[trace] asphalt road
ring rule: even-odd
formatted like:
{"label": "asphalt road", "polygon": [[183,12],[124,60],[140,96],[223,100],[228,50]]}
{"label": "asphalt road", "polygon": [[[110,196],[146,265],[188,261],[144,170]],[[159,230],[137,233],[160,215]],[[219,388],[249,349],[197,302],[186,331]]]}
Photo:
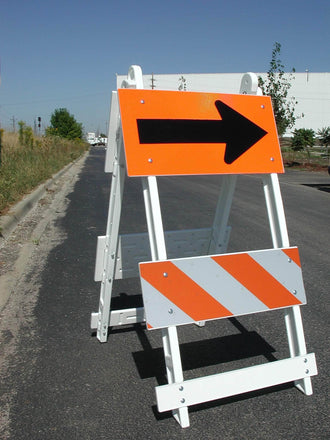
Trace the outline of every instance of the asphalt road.
{"label": "asphalt road", "polygon": [[[46,227],[1,316],[1,353],[5,358],[2,363],[0,391],[2,438],[11,440],[36,439],[109,439],[113,440],[144,439],[280,439],[328,439],[330,435],[327,368],[329,363],[329,306],[328,293],[330,282],[329,259],[330,177],[326,174],[289,171],[280,178],[291,244],[299,246],[308,303],[302,310],[308,352],[316,352],[319,375],[312,379],[314,395],[305,397],[291,383],[189,408],[191,427],[183,430],[168,413],[158,414],[155,404],[154,386],[166,383],[160,331],[148,332],[142,324],[112,329],[107,343],[100,344],[89,329],[90,313],[98,310],[99,285],[93,281],[96,237],[105,233],[110,181],[110,176],[103,173],[104,149],[93,148],[78,178],[63,201],[57,204]],[[288,352],[282,310],[211,322],[201,329],[191,324],[178,329],[185,378],[197,377],[288,357]],[[159,178],[159,185],[165,229],[179,229],[211,226],[222,177]],[[230,219],[232,230],[229,251],[260,249],[272,247],[260,179],[255,176],[243,176],[239,179]],[[146,230],[140,179],[130,179],[126,182],[121,232],[138,232]],[[116,281],[112,305],[117,308],[141,304],[139,279]],[[12,327],[15,322],[20,322],[15,335]]]}

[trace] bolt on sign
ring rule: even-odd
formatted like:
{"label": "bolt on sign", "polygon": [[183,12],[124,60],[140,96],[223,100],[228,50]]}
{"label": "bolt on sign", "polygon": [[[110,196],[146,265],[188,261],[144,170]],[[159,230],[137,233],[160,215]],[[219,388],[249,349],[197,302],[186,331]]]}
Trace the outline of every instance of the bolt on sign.
{"label": "bolt on sign", "polygon": [[283,173],[284,169],[270,97],[262,96],[149,90],[139,89],[119,89],[118,91],[128,176],[170,175],[239,174],[256,173]]}

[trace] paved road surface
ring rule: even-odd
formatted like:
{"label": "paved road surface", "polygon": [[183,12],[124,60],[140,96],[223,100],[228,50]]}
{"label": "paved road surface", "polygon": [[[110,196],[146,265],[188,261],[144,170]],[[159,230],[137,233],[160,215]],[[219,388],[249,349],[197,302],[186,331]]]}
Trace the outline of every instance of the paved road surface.
{"label": "paved road surface", "polygon": [[[78,176],[71,176],[66,188],[67,197],[57,197],[44,213],[38,213],[43,227],[35,220],[38,238],[31,238],[34,247],[28,258],[28,265],[18,273],[15,289],[1,315],[1,383],[0,390],[2,438],[11,440],[132,439],[250,439],[329,439],[329,418],[327,369],[329,361],[329,259],[330,177],[326,174],[289,171],[280,178],[291,243],[300,247],[308,304],[302,309],[308,350],[316,353],[319,373],[313,380],[314,394],[308,397],[289,384],[201,405],[190,408],[191,427],[183,430],[168,413],[158,414],[155,405],[154,386],[166,383],[160,331],[147,332],[143,325],[112,329],[107,344],[100,344],[89,330],[90,313],[98,310],[99,285],[93,282],[96,237],[105,233],[110,177],[103,173],[104,151],[94,148]],[[267,313],[210,322],[202,329],[192,325],[179,328],[179,333],[185,378],[196,377],[287,357],[286,335],[281,310]],[[212,222],[221,177],[160,178],[159,182],[165,229],[177,229],[209,226]],[[260,181],[256,176],[239,177],[230,223],[233,227],[229,251],[269,248],[271,244]],[[129,179],[125,189],[125,202],[122,218],[122,232],[137,232],[146,230],[140,180]],[[115,307],[124,307],[141,303],[139,281],[134,279],[116,282],[113,302]],[[14,235],[10,245],[16,244]]]}

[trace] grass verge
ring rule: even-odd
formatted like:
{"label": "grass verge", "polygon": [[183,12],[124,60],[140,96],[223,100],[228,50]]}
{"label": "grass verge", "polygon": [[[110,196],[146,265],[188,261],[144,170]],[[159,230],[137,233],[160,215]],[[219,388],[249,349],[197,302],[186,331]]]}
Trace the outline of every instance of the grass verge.
{"label": "grass verge", "polygon": [[80,141],[71,141],[59,138],[51,137],[35,137],[29,146],[24,146],[20,143],[18,134],[4,131],[2,135],[1,162],[0,169],[0,215],[6,213],[11,205],[19,201],[22,197],[30,192],[36,187],[48,179],[54,174],[59,171],[66,165],[78,158],[89,148],[87,143]]}
{"label": "grass verge", "polygon": [[328,171],[330,163],[328,152],[324,149],[316,148],[311,148],[309,152],[304,151],[294,152],[290,149],[282,148],[282,155],[285,166],[295,168],[306,170],[323,171]]}
{"label": "grass verge", "polygon": [[290,167],[304,170],[327,171],[330,166],[330,149],[320,145],[321,144],[317,141],[315,146],[306,148],[306,149],[298,151],[294,151],[291,147],[291,138],[282,138],[280,141],[283,160],[286,167]]}

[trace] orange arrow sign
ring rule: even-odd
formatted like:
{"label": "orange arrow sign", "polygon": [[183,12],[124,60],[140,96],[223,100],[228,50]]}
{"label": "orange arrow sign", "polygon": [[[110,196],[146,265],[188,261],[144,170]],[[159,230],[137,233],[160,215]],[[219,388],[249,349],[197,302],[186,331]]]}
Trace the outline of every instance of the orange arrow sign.
{"label": "orange arrow sign", "polygon": [[264,96],[235,95],[207,93],[145,90],[143,89],[118,89],[127,166],[128,176],[167,175],[269,173],[280,173],[284,171],[270,97]]}

